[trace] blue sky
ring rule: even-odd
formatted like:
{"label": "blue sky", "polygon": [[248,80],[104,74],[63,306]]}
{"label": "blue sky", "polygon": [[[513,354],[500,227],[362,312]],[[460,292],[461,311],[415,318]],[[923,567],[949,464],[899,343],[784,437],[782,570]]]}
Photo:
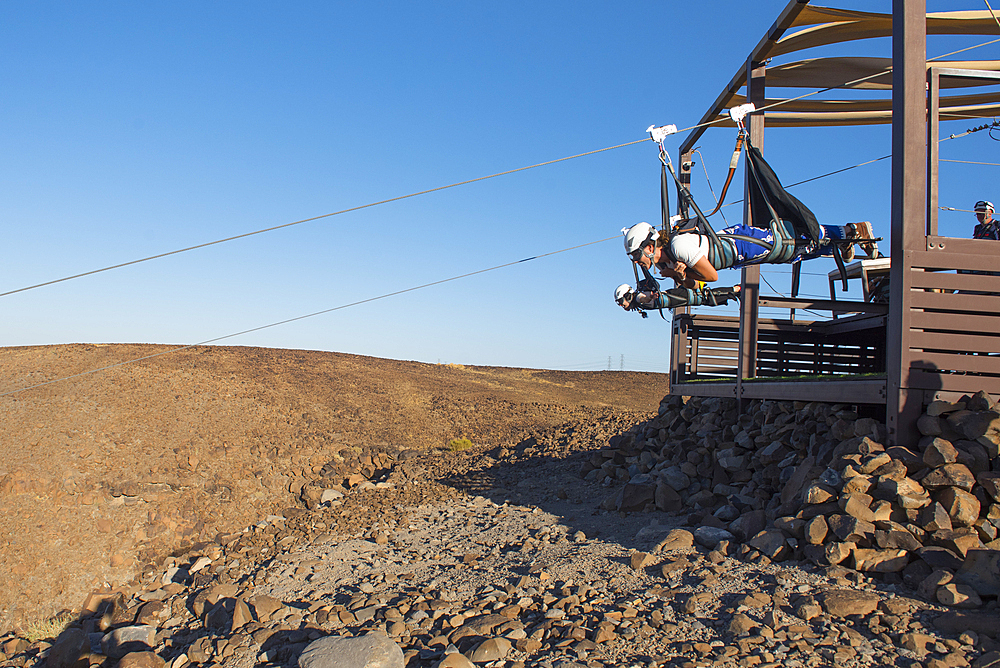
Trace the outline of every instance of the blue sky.
{"label": "blue sky", "polygon": [[[0,292],[188,246],[642,138],[648,124],[694,125],[786,3],[782,0],[714,4],[667,2],[346,3],[308,2],[145,3],[9,2],[0,4],[0,55],[2,63],[0,198],[6,233]],[[301,225],[3,298],[0,345],[112,342],[193,343],[440,279],[612,236],[624,225],[659,218],[658,165],[654,144],[645,143]],[[610,295],[633,275],[617,240],[219,342],[225,344],[326,350],[431,362],[576,369],[624,368],[666,371],[669,324],[620,312]],[[791,182],[884,155],[890,151],[888,127],[768,131],[764,151],[783,180]],[[872,220],[878,233],[888,236],[889,160],[794,190],[827,223]],[[970,209],[978,198],[998,199],[995,167],[949,164],[942,173],[941,205]],[[716,189],[723,180],[735,132],[719,129],[704,135],[701,152]],[[996,162],[997,144],[982,133],[942,145],[942,157]],[[808,264],[803,293],[824,294],[830,262]],[[942,232],[969,236],[972,214],[941,213]],[[695,166],[695,194],[707,209],[712,202],[700,164]],[[888,55],[889,40],[870,40],[853,53]],[[976,40],[931,39],[929,56]],[[780,292],[788,289],[787,269],[778,267],[765,274]],[[889,11],[889,1],[843,3],[848,7]],[[971,53],[974,58],[1000,58],[995,45]],[[945,134],[964,131],[972,121],[945,124]],[[739,205],[724,210],[732,223],[739,220]],[[954,3],[929,2],[929,10],[955,8]]]}

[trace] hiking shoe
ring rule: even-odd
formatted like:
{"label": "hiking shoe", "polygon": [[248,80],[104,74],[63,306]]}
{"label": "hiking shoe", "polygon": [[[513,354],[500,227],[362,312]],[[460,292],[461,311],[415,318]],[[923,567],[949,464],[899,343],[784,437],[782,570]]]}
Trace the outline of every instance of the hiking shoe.
{"label": "hiking shoe", "polygon": [[[872,226],[870,222],[864,221],[865,222],[852,223],[847,225],[848,231],[848,239],[857,240],[875,239]],[[879,255],[876,241],[867,242],[859,242],[858,246],[865,252],[869,259],[876,259]],[[853,243],[851,249],[851,255],[853,260]],[[845,262],[847,259],[847,252],[844,255]]]}
{"label": "hiking shoe", "polygon": [[[848,244],[839,244],[842,260],[846,263],[852,262],[855,257],[855,252],[854,243]],[[853,224],[847,224],[847,239],[849,240],[853,238]]]}

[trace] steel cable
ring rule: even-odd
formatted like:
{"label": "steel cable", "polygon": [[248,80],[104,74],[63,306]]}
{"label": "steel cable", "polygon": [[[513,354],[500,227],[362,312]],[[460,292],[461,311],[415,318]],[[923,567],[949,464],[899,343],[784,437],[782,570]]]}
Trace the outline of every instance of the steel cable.
{"label": "steel cable", "polygon": [[554,251],[549,252],[439,280],[391,292],[303,315],[236,332],[163,351],[153,354],[120,362],[102,367],[1,393],[0,397],[14,394],[64,381],[89,375],[107,370],[212,343],[302,320],[348,308],[427,288],[516,265],[620,238],[619,234],[618,235]]}
{"label": "steel cable", "polygon": [[536,168],[644,142],[650,139],[637,140],[561,158],[471,179],[353,207],[334,212],[287,223],[175,250],[101,268],[0,293],[2,297],[50,285],[178,254],[289,227],[326,218],[439,191]]}

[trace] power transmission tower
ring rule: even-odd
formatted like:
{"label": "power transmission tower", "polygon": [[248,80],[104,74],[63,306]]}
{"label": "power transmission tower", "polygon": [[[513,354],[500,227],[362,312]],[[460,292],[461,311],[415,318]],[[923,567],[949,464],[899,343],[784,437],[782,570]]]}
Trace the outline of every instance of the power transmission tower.
{"label": "power transmission tower", "polygon": [[608,361],[608,365],[607,370],[610,371],[611,369],[611,362],[612,358],[609,354]]}
{"label": "power transmission tower", "polygon": [[625,355],[621,354],[620,361],[620,371],[623,371],[624,369],[624,356]]}

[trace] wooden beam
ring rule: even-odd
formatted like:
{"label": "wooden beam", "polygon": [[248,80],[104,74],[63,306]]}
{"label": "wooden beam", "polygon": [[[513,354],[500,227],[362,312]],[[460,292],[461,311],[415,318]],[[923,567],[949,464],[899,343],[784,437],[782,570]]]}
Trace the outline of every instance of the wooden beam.
{"label": "wooden beam", "polygon": [[893,58],[892,123],[891,233],[890,310],[887,326],[887,386],[886,421],[890,443],[915,447],[919,436],[915,423],[922,410],[923,391],[910,391],[910,363],[911,271],[912,257],[907,251],[925,250],[927,201],[926,120],[926,0],[892,0],[893,23],[892,54]]}
{"label": "wooden beam", "polygon": [[[758,301],[759,297],[760,269],[758,264],[743,268],[742,273],[740,304],[740,351],[737,384],[737,397],[740,398],[740,384],[744,378],[752,378],[756,375],[758,323],[759,313]],[[765,83],[766,67],[761,63],[747,61],[747,89],[748,99],[752,102],[758,103],[765,98]],[[746,120],[749,140],[752,145],[762,150],[764,138],[764,114],[749,115]],[[752,221],[749,192],[749,166],[744,167],[744,223],[750,225]],[[749,160],[749,150],[745,159]]]}
{"label": "wooden beam", "polygon": [[938,236],[938,173],[939,165],[940,77],[937,69],[932,67],[927,70],[928,83],[927,96],[928,111],[927,134],[927,148],[929,152],[927,163],[927,186],[928,190],[926,220],[926,236]]}

